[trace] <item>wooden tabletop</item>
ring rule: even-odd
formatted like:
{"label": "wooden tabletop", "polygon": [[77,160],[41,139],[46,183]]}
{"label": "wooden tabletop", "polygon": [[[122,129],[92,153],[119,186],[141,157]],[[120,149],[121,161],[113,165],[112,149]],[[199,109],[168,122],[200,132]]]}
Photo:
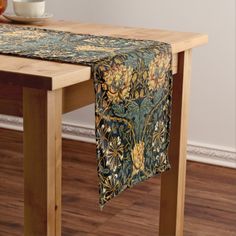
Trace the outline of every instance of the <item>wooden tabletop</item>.
{"label": "wooden tabletop", "polygon": [[[0,83],[9,84],[14,84],[29,87],[52,90],[68,86],[85,81],[90,79],[91,71],[90,67],[55,62],[30,59],[19,57],[0,55]],[[34,25],[34,27],[39,27],[57,30],[68,31],[76,33],[100,35],[104,35],[116,37],[155,40],[170,43],[174,54],[202,45],[207,43],[209,37],[205,34],[177,32],[164,30],[126,27],[96,24],[89,24],[59,20],[49,21],[43,25]],[[0,23],[7,23],[7,22],[0,18]]]}

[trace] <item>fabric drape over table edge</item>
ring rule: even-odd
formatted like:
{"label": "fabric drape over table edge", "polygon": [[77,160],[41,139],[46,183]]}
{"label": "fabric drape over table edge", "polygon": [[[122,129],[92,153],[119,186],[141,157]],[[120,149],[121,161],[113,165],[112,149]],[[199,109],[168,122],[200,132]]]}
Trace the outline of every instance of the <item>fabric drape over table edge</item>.
{"label": "fabric drape over table edge", "polygon": [[10,55],[91,66],[96,98],[95,105],[96,131],[97,153],[100,199],[100,205],[104,206],[106,202],[123,191],[139,182],[147,179],[170,168],[168,157],[168,148],[169,142],[172,86],[173,80],[171,65],[172,61],[172,53],[170,44],[155,41],[118,38],[107,36],[97,36],[86,34],[75,34],[68,32],[59,31],[29,27],[0,25],[0,53]]}

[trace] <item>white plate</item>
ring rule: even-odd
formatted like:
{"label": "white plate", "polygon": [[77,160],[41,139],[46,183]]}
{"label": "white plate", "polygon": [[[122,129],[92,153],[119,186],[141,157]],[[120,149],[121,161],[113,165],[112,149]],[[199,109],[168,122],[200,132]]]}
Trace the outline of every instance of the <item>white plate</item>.
{"label": "white plate", "polygon": [[39,17],[28,17],[18,16],[13,13],[6,13],[2,15],[9,20],[16,22],[26,23],[30,23],[39,22],[45,21],[53,17],[53,14],[45,13],[43,16]]}

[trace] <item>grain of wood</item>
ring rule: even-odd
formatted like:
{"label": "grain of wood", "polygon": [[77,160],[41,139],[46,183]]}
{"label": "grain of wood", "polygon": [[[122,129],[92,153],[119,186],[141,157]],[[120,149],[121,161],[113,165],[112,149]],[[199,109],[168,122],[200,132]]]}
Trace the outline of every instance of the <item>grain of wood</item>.
{"label": "grain of wood", "polygon": [[178,236],[183,236],[184,212],[185,186],[186,164],[186,158],[187,152],[186,148],[187,144],[188,111],[189,90],[191,65],[191,51],[189,50],[179,54],[179,64],[178,73],[175,77],[173,85],[173,97],[170,138],[169,155],[172,166],[171,171],[164,173],[161,178],[161,190],[160,213],[160,235],[165,236],[173,235]]}
{"label": "grain of wood", "polygon": [[95,102],[95,96],[94,85],[92,80],[88,80],[78,84],[77,85],[69,86],[63,89],[63,113],[66,113],[82,107],[90,104]]}
{"label": "grain of wood", "polygon": [[61,126],[62,104],[62,90],[50,91],[25,88],[23,90],[23,99],[24,103],[23,107],[24,113],[24,182],[24,201],[25,205],[24,212],[25,225],[24,236],[57,236],[61,235],[61,151]]}
{"label": "grain of wood", "polygon": [[[145,182],[138,185],[122,194],[105,207],[104,211],[100,212],[98,206],[98,182],[96,170],[95,144],[63,140],[63,181],[62,236],[102,236],[106,235],[113,236],[138,236],[142,235],[147,236],[158,236],[158,223],[160,192],[160,176],[157,176]],[[236,190],[235,186],[236,178],[236,170],[192,162],[188,162],[187,167],[186,201],[185,214],[184,236],[236,236],[236,226],[235,222],[236,216]],[[8,130],[0,129],[0,217],[0,235],[23,236],[23,144],[22,133]]]}

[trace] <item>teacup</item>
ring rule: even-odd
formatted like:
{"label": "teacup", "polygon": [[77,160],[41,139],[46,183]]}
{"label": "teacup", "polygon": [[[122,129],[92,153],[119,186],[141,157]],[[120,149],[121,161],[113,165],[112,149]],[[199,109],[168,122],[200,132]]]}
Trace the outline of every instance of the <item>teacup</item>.
{"label": "teacup", "polygon": [[28,17],[40,17],[44,15],[45,11],[45,0],[13,0],[13,5],[14,11],[17,16]]}

